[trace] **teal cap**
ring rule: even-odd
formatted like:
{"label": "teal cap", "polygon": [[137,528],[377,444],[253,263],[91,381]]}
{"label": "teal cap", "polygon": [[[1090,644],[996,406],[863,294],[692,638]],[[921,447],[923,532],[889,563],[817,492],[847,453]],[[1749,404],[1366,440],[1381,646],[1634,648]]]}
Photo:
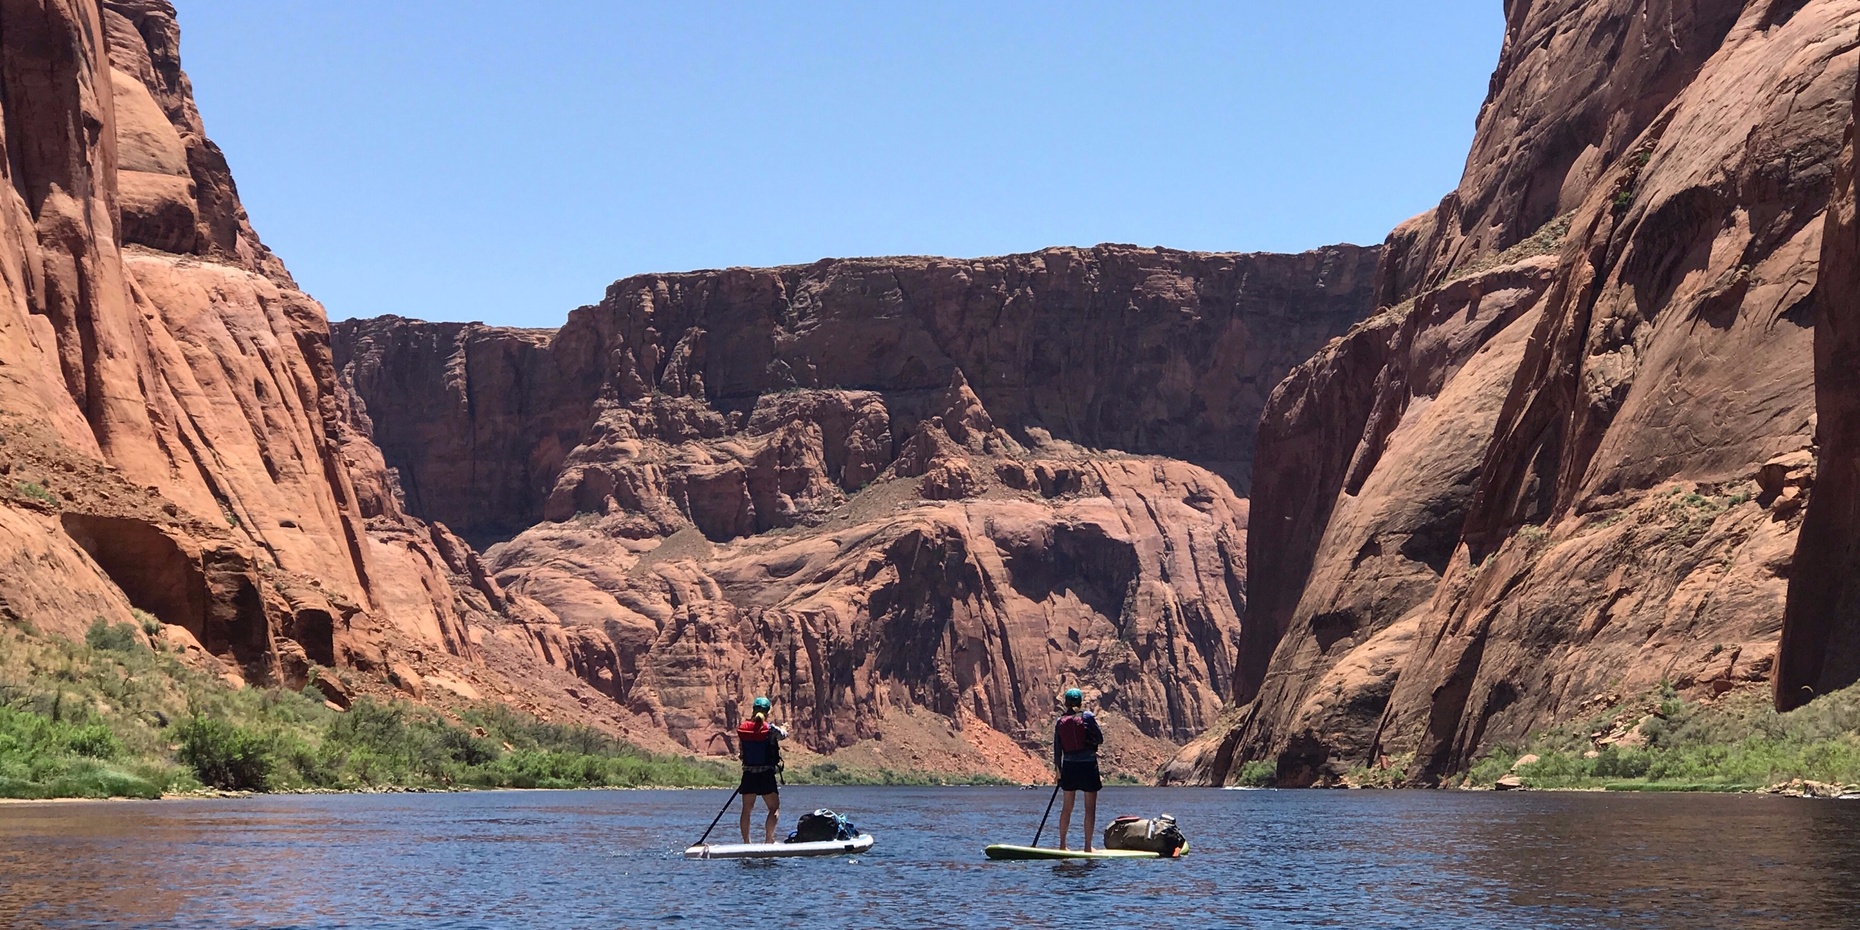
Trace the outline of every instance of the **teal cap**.
{"label": "teal cap", "polygon": [[1069,688],[1064,693],[1064,697],[1065,703],[1069,705],[1082,704],[1083,696],[1081,690],[1077,688]]}
{"label": "teal cap", "polygon": [[765,712],[770,710],[772,705],[768,698],[759,696],[754,699],[752,703],[753,710],[759,712]]}

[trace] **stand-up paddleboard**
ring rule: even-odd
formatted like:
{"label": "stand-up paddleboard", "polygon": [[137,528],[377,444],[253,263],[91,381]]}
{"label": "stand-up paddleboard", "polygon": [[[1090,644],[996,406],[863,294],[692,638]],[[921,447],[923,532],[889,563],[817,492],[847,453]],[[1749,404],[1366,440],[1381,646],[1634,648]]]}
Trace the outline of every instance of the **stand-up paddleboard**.
{"label": "stand-up paddleboard", "polygon": [[738,844],[711,844],[688,847],[683,856],[688,859],[739,859],[825,856],[855,854],[869,850],[876,840],[868,833],[850,839],[809,842]]}
{"label": "stand-up paddleboard", "polygon": [[[984,850],[989,859],[1000,860],[1083,859],[1146,859],[1171,858],[1155,852],[1134,850],[1100,849],[1089,852],[1078,850],[1063,850],[1052,848],[998,844],[988,846]],[[1185,845],[1174,854],[1179,857],[1189,852]]]}

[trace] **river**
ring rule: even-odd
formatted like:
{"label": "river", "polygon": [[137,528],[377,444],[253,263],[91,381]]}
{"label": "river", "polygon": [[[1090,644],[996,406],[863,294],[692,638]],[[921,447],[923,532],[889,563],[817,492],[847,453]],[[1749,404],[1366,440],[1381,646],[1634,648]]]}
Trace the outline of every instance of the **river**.
{"label": "river", "polygon": [[[784,824],[806,808],[832,806],[878,837],[877,847],[855,860],[685,861],[679,854],[717,813],[722,791],[503,792],[0,805],[0,927],[600,928],[657,926],[1353,928],[1834,928],[1860,925],[1860,804],[1745,796],[1534,793],[1243,791],[1114,788],[1104,792],[1102,814],[1174,812],[1193,847],[1178,861],[989,862],[984,844],[1030,842],[1049,794],[1042,789],[789,787],[784,793]],[[734,810],[716,835],[735,832]]]}

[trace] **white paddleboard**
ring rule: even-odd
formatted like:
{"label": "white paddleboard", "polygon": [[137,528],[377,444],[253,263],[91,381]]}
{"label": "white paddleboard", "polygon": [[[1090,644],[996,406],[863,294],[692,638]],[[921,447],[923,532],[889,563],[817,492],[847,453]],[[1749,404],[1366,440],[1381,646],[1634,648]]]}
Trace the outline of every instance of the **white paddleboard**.
{"label": "white paddleboard", "polygon": [[773,858],[842,855],[861,853],[871,848],[876,840],[869,834],[863,834],[848,840],[784,843],[726,844],[710,844],[688,847],[683,854],[688,859],[718,859]]}

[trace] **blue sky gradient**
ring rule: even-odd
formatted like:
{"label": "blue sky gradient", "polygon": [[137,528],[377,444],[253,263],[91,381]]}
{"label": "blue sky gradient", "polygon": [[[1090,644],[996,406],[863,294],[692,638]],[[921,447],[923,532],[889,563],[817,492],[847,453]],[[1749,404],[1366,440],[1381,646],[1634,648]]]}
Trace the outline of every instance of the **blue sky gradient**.
{"label": "blue sky gradient", "polygon": [[410,0],[178,0],[186,66],[210,134],[225,150],[256,228],[335,318],[388,314],[549,327],[627,274],[889,254],[978,256],[1108,241],[1215,251],[1296,251],[1340,241],[1378,242],[1394,224],[1431,206],[1457,183],[1503,31],[1500,0],[1237,2],[663,3],[557,0],[533,4]]}

